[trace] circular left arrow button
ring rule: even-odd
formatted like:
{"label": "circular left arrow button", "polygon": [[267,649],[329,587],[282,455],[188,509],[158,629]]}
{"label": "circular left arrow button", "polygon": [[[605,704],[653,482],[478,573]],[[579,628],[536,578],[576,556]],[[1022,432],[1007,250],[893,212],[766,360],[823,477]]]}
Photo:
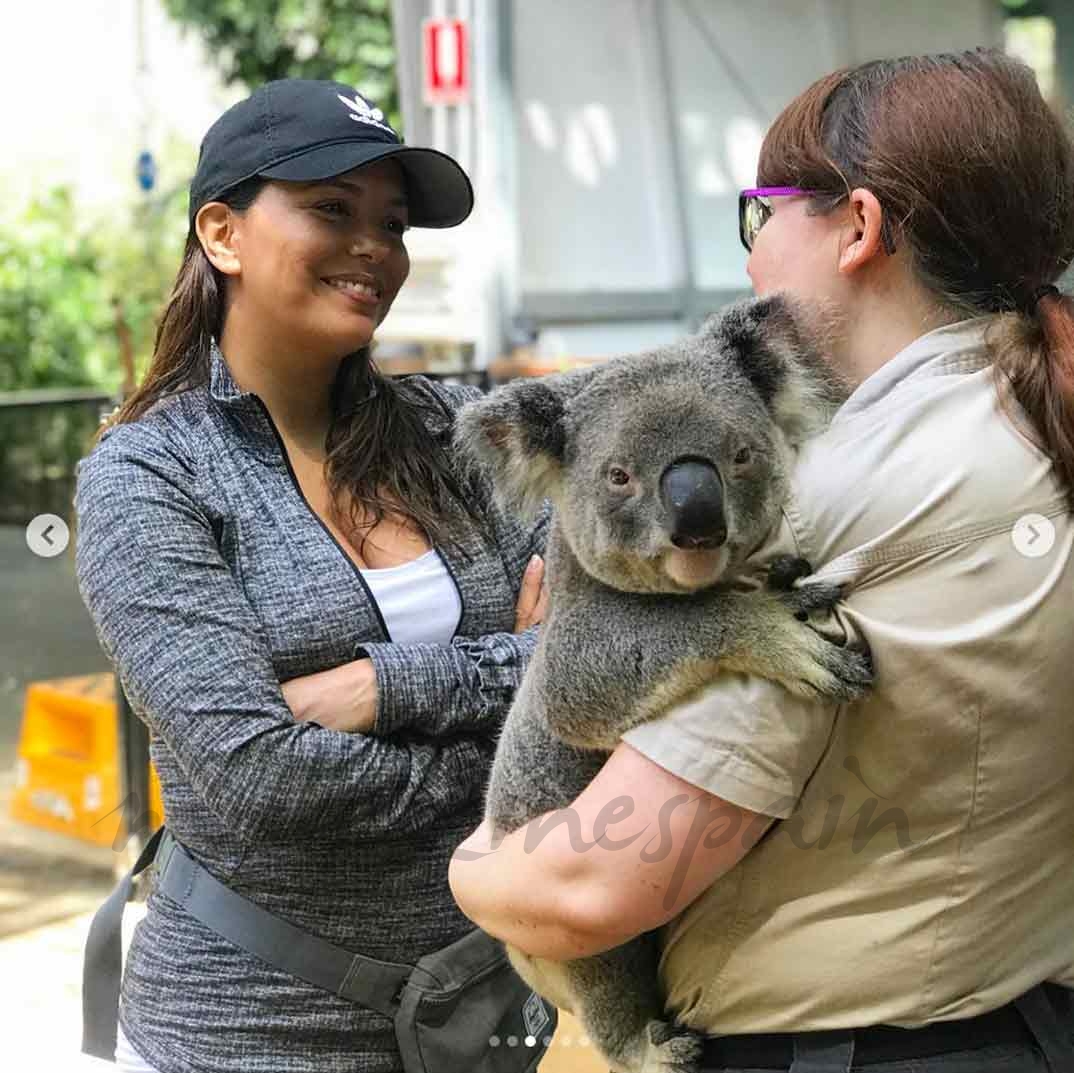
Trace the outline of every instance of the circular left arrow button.
{"label": "circular left arrow button", "polygon": [[26,529],[26,542],[31,551],[40,557],[50,558],[62,554],[68,545],[70,537],[69,528],[62,518],[53,514],[41,514],[33,518]]}

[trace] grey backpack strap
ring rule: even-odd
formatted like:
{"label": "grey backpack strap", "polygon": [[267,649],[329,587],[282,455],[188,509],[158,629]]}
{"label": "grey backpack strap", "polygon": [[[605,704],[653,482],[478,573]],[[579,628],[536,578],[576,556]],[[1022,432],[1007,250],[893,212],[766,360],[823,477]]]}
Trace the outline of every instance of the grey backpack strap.
{"label": "grey backpack strap", "polygon": [[94,916],[86,942],[83,971],[83,1028],[82,1053],[114,1062],[117,1038],[119,996],[122,974],[122,921],[124,909],[131,896],[134,880],[154,859],[164,834],[162,826],[150,838],[132,869],[122,879]]}
{"label": "grey backpack strap", "polygon": [[178,903],[193,917],[225,939],[274,966],[327,991],[393,1018],[399,1006],[398,993],[413,971],[413,966],[375,960],[350,952],[288,923],[225,886],[193,859],[168,831],[158,851],[156,890]]}

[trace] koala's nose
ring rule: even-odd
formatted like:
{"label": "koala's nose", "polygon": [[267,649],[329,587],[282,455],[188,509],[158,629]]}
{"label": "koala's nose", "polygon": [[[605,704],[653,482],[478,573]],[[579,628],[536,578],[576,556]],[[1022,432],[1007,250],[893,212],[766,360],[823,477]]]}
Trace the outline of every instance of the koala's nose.
{"label": "koala's nose", "polygon": [[670,538],[675,547],[687,549],[710,549],[720,547],[727,541],[727,531],[722,480],[716,467],[707,462],[698,460],[685,460],[674,463],[666,469],[660,480],[661,497],[669,518]]}

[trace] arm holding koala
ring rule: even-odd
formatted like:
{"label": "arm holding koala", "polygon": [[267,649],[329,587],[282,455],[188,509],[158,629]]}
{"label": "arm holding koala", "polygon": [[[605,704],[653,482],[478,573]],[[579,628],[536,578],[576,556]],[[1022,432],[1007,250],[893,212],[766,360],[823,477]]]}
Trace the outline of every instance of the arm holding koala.
{"label": "arm holding koala", "polygon": [[448,872],[452,891],[464,913],[489,933],[535,957],[562,961],[599,954],[670,921],[745,855],[767,829],[773,818],[698,789],[650,760],[629,745],[621,744],[569,809],[544,815],[500,840],[484,824],[457,848]]}
{"label": "arm holding koala", "polygon": [[[614,725],[616,703],[623,704],[611,753],[599,771],[565,810],[546,813],[497,841],[485,824],[459,847],[449,873],[452,890],[464,912],[486,930],[532,956],[561,962],[606,951],[673,919],[748,853],[772,823],[792,814],[807,777],[826,749],[839,705],[833,700],[795,696],[770,679],[725,671],[700,694],[661,717],[628,727],[622,715],[635,707],[643,679],[625,678],[610,702],[600,698],[607,676],[599,667],[631,664],[606,652],[604,663],[590,650],[586,673],[573,678],[581,694],[547,700],[549,716],[575,706],[578,736],[604,719],[584,719],[585,705],[608,704],[607,717]],[[642,640],[637,670],[660,676],[659,653],[651,651],[654,632],[639,621],[633,633],[621,632],[614,641],[626,645]],[[689,648],[704,642],[687,620],[680,643]],[[850,631],[835,615],[825,629],[835,638]],[[554,633],[550,619],[545,643]]]}

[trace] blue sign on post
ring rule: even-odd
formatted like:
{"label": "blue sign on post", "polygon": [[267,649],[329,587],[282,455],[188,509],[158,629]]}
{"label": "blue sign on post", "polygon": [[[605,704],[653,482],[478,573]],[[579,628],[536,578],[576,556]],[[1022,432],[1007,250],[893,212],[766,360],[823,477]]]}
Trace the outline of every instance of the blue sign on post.
{"label": "blue sign on post", "polygon": [[147,192],[154,188],[156,177],[156,163],[150,151],[142,151],[137,158],[137,177],[140,188]]}

